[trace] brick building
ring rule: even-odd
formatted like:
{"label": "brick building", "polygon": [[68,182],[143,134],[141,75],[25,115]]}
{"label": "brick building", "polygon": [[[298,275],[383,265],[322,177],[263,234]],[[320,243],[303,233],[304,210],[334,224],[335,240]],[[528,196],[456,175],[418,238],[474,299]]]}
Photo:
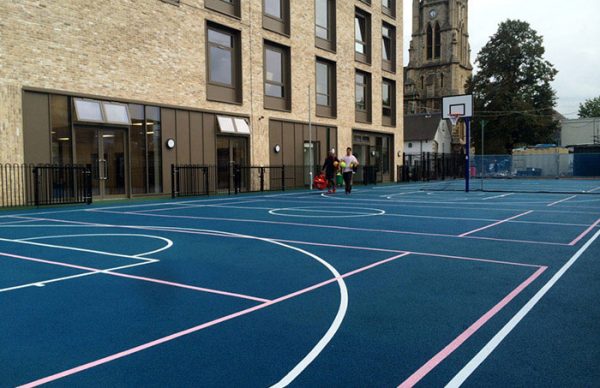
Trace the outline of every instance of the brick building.
{"label": "brick building", "polygon": [[170,192],[170,164],[226,165],[232,162],[248,165],[306,165],[308,160],[308,118],[311,113],[314,160],[321,161],[329,148],[354,147],[363,165],[377,165],[382,180],[392,180],[402,149],[402,2],[398,0],[119,0],[86,1],[78,0],[26,0],[0,2],[0,137],[0,163],[21,163],[92,164],[94,172],[94,194],[96,198],[123,197]]}

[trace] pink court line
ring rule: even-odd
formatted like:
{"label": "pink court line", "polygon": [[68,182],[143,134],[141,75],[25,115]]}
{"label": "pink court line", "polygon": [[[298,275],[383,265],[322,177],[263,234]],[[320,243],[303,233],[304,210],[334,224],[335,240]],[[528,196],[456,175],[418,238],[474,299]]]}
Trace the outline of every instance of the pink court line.
{"label": "pink court line", "polygon": [[457,237],[466,237],[477,232],[488,229],[493,227],[510,221],[520,217],[524,216],[533,212],[533,210],[531,210],[517,215],[488,225],[462,234]]}
{"label": "pink court line", "polygon": [[441,363],[445,359],[457,349],[483,326],[487,322],[492,318],[542,274],[549,267],[542,266],[532,275],[487,312],[468,328],[428,361],[407,379],[399,385],[399,388],[407,388],[415,385],[424,377]]}
{"label": "pink court line", "polygon": [[547,205],[547,207],[552,207],[558,204],[568,201],[568,200],[576,198],[576,195],[574,195],[567,198],[564,198],[564,199],[553,202]]}
{"label": "pink court line", "polygon": [[[90,210],[94,212],[125,215],[126,214],[140,216],[185,219],[220,221],[254,223],[265,224],[284,225],[330,229],[358,231],[381,233],[438,237],[451,238],[467,238],[488,240],[502,242],[508,242],[545,245],[567,246],[569,244],[552,242],[493,238],[473,236],[466,236],[462,237],[456,235],[435,233],[417,232],[394,230],[348,227],[347,226],[327,225],[291,222],[260,220],[241,218],[207,217],[201,216],[185,216],[128,212],[119,212],[99,210]],[[500,222],[506,222],[513,219],[514,217],[507,220],[503,220]]]}
{"label": "pink court line", "polygon": [[[245,315],[298,296],[332,283],[338,281],[337,277],[328,280],[264,303],[216,319],[193,327],[146,343],[123,351],[55,374],[20,386],[18,388],[31,388],[57,380],[86,370],[130,355],[173,340],[199,331],[226,321]],[[410,253],[405,253],[369,265],[347,273],[342,275],[341,278],[346,278],[367,270],[387,263],[408,255]]]}
{"label": "pink court line", "polygon": [[599,219],[595,222],[577,237],[567,245],[572,246],[574,246],[575,245],[588,234],[596,227],[599,225],[600,225],[600,219]]}
{"label": "pink court line", "polygon": [[42,259],[28,257],[0,252],[0,256],[3,256],[17,259],[43,263],[52,265],[72,268],[97,273],[102,273],[113,276],[139,280],[149,282],[198,291],[208,293],[216,294],[250,300],[263,303],[270,300],[236,293],[206,288],[199,287],[157,279],[126,274],[88,267]]}

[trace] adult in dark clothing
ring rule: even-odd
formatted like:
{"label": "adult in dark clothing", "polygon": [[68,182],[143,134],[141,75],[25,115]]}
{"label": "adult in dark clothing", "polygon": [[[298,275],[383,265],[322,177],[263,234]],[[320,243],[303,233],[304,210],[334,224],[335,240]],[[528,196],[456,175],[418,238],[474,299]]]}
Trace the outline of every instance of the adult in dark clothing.
{"label": "adult in dark clothing", "polygon": [[328,194],[335,193],[336,189],[335,179],[338,168],[339,162],[335,154],[335,149],[331,149],[323,165],[322,170],[325,174],[328,184]]}

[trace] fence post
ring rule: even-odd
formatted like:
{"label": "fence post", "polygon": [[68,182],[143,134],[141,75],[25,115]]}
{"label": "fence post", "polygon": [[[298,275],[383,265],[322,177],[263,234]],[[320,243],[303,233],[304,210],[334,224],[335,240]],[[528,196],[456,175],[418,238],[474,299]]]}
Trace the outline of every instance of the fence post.
{"label": "fence post", "polygon": [[39,208],[39,201],[40,203],[39,197],[40,193],[39,192],[39,172],[38,167],[34,167],[33,171],[34,181],[34,205]]}
{"label": "fence post", "polygon": [[91,164],[87,164],[84,170],[84,180],[83,185],[84,183],[84,192],[85,200],[88,205],[92,204],[92,175],[91,168],[92,168]]}
{"label": "fence post", "polygon": [[176,198],[178,193],[177,194],[177,190],[176,183],[178,179],[176,179],[177,170],[175,164],[171,164],[171,178],[172,194],[172,198]]}
{"label": "fence post", "polygon": [[282,168],[281,179],[282,180],[281,183],[282,191],[285,191],[285,167],[283,164],[281,168]]}
{"label": "fence post", "polygon": [[441,164],[442,180],[445,180],[446,174],[446,168],[445,157],[445,153],[442,153],[441,156]]}
{"label": "fence post", "polygon": [[264,192],[264,181],[265,167],[260,167],[259,171],[260,183],[260,192]]}
{"label": "fence post", "polygon": [[204,167],[203,169],[204,173],[205,183],[205,193],[208,197],[209,193],[209,167]]}

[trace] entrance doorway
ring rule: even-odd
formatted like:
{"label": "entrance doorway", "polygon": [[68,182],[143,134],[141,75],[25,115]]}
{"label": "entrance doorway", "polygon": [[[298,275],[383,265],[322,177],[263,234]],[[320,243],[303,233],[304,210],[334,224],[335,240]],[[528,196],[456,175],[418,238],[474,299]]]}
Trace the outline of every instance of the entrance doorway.
{"label": "entrance doorway", "polygon": [[92,165],[92,195],[97,199],[126,197],[127,193],[127,133],[126,129],[80,126],[75,126],[75,144],[76,164]]}
{"label": "entrance doorway", "polygon": [[[248,139],[245,137],[223,136],[217,136],[217,172],[218,190],[228,190],[234,187],[233,182],[233,169],[234,165],[244,166],[248,166]],[[244,186],[245,182],[241,181],[241,185]]]}

